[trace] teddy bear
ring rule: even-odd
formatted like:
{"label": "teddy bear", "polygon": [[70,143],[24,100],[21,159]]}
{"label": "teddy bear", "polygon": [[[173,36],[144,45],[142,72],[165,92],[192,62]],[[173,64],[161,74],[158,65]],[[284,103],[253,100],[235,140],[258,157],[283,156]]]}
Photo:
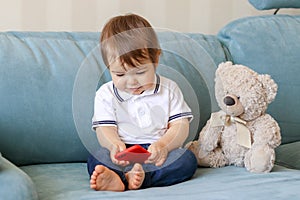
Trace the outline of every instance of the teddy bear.
{"label": "teddy bear", "polygon": [[268,75],[259,74],[248,67],[243,65],[238,65],[228,61],[220,63],[215,73],[215,95],[218,105],[222,110],[212,113],[210,118],[200,132],[198,140],[193,141],[185,145],[196,155],[199,166],[211,167],[215,168],[230,165],[245,167],[248,171],[256,173],[266,173],[271,171],[274,165],[275,157],[275,148],[280,145],[281,139],[280,128],[276,120],[266,113],[268,105],[274,100],[277,93],[277,85],[272,78]]}

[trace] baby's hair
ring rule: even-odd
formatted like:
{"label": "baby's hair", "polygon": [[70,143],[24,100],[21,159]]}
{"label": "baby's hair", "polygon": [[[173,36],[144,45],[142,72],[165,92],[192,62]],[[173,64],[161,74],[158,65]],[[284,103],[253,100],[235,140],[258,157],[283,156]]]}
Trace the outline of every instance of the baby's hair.
{"label": "baby's hair", "polygon": [[135,14],[129,14],[125,15],[117,16],[112,18],[107,22],[102,30],[100,41],[101,43],[101,51],[104,63],[109,68],[110,64],[114,62],[119,59],[122,65],[126,64],[130,66],[135,67],[140,64],[143,64],[143,60],[150,59],[152,63],[156,63],[161,52],[158,40],[155,32],[150,24],[147,20],[142,17]]}

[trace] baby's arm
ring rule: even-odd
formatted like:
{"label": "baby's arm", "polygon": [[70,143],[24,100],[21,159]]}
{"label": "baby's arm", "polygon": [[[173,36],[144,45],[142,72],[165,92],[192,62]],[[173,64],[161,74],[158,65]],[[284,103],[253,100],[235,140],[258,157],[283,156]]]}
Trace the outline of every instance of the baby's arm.
{"label": "baby's arm", "polygon": [[189,122],[187,118],[183,119],[179,119],[173,122],[169,123],[169,126],[167,131],[160,139],[149,146],[148,151],[151,152],[151,155],[146,162],[149,163],[155,163],[156,166],[161,166],[165,161],[167,157],[169,152],[177,148],[181,147],[188,136],[189,130]]}
{"label": "baby's arm", "polygon": [[129,164],[129,161],[120,161],[115,158],[115,156],[117,153],[122,151],[126,149],[126,145],[121,140],[119,136],[117,131],[117,127],[113,126],[101,126],[96,128],[96,132],[98,140],[101,146],[108,149],[110,152],[110,156],[112,160],[112,162],[118,165],[120,165],[125,166]]}

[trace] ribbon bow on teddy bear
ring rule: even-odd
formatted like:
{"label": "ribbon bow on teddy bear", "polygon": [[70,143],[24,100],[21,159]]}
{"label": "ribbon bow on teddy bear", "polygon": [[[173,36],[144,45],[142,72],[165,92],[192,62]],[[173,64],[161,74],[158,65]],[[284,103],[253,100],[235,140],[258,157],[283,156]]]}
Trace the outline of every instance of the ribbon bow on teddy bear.
{"label": "ribbon bow on teddy bear", "polygon": [[229,126],[233,123],[237,124],[236,125],[237,131],[237,144],[241,145],[248,148],[251,148],[251,134],[249,130],[246,125],[247,125],[247,121],[244,120],[238,117],[228,115],[224,112],[215,112],[217,113],[212,113],[211,118],[211,125],[212,127],[225,126]]}

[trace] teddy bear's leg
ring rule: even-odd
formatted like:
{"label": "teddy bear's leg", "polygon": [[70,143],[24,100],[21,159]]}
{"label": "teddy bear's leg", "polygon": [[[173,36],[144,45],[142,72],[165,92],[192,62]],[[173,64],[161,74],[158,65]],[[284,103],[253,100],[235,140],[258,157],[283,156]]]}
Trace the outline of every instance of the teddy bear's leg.
{"label": "teddy bear's leg", "polygon": [[275,157],[275,152],[273,148],[269,147],[269,145],[265,144],[267,145],[253,145],[251,149],[245,154],[245,167],[246,167],[248,171],[258,173],[266,173],[271,171],[274,165]]}
{"label": "teddy bear's leg", "polygon": [[198,162],[200,166],[211,167],[215,168],[220,167],[221,167],[225,166],[228,162],[228,161],[223,153],[221,148],[219,148],[219,147],[210,152],[206,152],[201,149],[201,147],[199,148],[198,159],[199,160]]}
{"label": "teddy bear's leg", "polygon": [[200,148],[200,146],[199,141],[192,141],[192,142],[187,143],[185,147],[194,153],[197,159],[197,161],[199,166],[210,167],[214,167],[214,168],[218,167],[222,167],[226,165],[227,164],[227,160],[224,155],[221,149],[222,148],[217,148],[212,151],[208,152],[207,152]]}

